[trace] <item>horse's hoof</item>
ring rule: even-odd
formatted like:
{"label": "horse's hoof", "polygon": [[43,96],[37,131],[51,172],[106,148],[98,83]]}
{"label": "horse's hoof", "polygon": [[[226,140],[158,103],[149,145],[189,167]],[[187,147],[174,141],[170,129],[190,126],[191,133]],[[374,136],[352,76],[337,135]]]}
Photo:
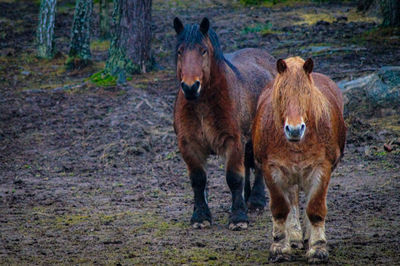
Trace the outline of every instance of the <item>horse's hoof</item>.
{"label": "horse's hoof", "polygon": [[270,247],[270,253],[269,260],[272,262],[278,262],[287,261],[291,260],[291,254],[290,256],[291,251],[291,247],[290,247],[289,243],[284,240],[280,240],[282,241],[272,243]]}
{"label": "horse's hoof", "polygon": [[246,222],[241,222],[237,223],[230,223],[229,225],[229,229],[233,231],[237,231],[246,230],[248,227],[248,223]]}
{"label": "horse's hoof", "polygon": [[292,248],[297,249],[303,249],[304,247],[303,242],[301,241],[297,241],[298,240],[294,241],[291,241],[290,243]]}
{"label": "horse's hoof", "polygon": [[329,254],[325,246],[315,245],[309,249],[307,253],[308,261],[308,263],[318,264],[321,263],[327,263],[329,258]]}
{"label": "horse's hoof", "polygon": [[247,204],[249,212],[256,213],[262,213],[264,211],[264,207],[266,206],[255,204],[249,203]]}
{"label": "horse's hoof", "polygon": [[193,228],[196,229],[203,229],[208,228],[212,225],[211,224],[209,221],[206,220],[202,222],[194,222],[192,225]]}
{"label": "horse's hoof", "polygon": [[257,211],[262,212],[264,209],[266,205],[265,195],[261,195],[257,196],[251,195],[247,202],[248,209],[251,211]]}
{"label": "horse's hoof", "polygon": [[269,259],[270,262],[274,263],[278,263],[282,262],[289,261],[291,260],[291,256],[288,254],[270,254]]}

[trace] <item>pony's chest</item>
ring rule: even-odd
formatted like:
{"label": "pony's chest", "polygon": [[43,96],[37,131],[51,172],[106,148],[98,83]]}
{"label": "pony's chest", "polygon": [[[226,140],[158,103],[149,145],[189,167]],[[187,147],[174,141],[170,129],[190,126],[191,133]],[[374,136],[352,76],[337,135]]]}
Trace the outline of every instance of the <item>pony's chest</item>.
{"label": "pony's chest", "polygon": [[288,188],[297,185],[304,190],[308,190],[308,189],[315,181],[320,179],[322,175],[322,170],[321,163],[317,161],[306,161],[296,164],[279,161],[277,162],[272,162],[270,165],[271,173],[273,180],[283,188]]}

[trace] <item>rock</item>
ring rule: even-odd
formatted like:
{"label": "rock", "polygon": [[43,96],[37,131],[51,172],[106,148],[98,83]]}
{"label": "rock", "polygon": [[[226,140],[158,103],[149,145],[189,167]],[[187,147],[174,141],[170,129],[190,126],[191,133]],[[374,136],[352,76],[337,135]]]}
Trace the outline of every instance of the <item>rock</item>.
{"label": "rock", "polygon": [[341,89],[344,96],[345,110],[345,114],[353,112],[363,114],[370,116],[374,115],[378,110],[390,108],[396,110],[400,110],[400,66],[386,66],[381,68],[376,72],[366,76],[350,81],[343,81],[338,83],[338,85]]}
{"label": "rock", "polygon": [[388,152],[391,152],[393,149],[389,144],[385,143],[384,146],[384,150]]}

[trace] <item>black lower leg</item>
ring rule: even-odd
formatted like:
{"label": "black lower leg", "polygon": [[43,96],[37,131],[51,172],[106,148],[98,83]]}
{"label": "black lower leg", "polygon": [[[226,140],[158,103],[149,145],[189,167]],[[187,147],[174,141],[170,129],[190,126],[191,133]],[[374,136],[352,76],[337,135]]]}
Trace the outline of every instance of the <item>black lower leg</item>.
{"label": "black lower leg", "polygon": [[254,162],[252,145],[251,141],[250,141],[246,143],[245,148],[245,155],[244,159],[245,171],[245,185],[244,189],[245,201],[247,202],[249,199],[251,192],[251,181],[250,183],[251,168],[254,168]]}
{"label": "black lower leg", "polygon": [[245,184],[244,189],[245,201],[247,202],[249,199],[251,192],[250,174],[251,173],[250,168],[247,168],[246,166],[245,173]]}
{"label": "black lower leg", "polygon": [[195,171],[191,171],[190,175],[191,183],[194,193],[194,209],[191,221],[192,224],[197,222],[201,223],[206,220],[211,223],[211,214],[209,210],[205,193],[206,185],[206,173],[201,169]]}
{"label": "black lower leg", "polygon": [[249,203],[249,207],[252,209],[263,209],[266,205],[266,200],[265,183],[264,179],[260,170],[256,168],[255,175],[255,179],[254,183],[253,188],[250,195],[248,203]]}
{"label": "black lower leg", "polygon": [[230,223],[248,222],[247,212],[247,208],[243,197],[243,192],[244,186],[243,177],[239,174],[228,170],[226,176],[227,182],[232,194],[232,205],[231,210],[232,212],[230,218]]}

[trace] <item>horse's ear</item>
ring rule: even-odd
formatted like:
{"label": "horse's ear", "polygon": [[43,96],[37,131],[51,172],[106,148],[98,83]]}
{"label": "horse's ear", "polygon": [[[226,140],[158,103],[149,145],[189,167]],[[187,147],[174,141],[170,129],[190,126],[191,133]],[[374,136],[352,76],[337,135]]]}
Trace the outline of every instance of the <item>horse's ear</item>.
{"label": "horse's ear", "polygon": [[200,31],[204,34],[202,35],[206,35],[207,34],[209,29],[210,23],[208,19],[209,18],[204,17],[200,24]]}
{"label": "horse's ear", "polygon": [[277,62],[277,70],[279,74],[282,74],[287,68],[287,66],[284,60],[283,59],[279,59]]}
{"label": "horse's ear", "polygon": [[312,72],[314,64],[312,59],[310,58],[308,58],[305,63],[304,62],[303,68],[306,73],[306,74],[310,74]]}
{"label": "horse's ear", "polygon": [[180,19],[177,17],[175,17],[174,22],[174,28],[176,32],[178,35],[184,30],[184,26]]}

